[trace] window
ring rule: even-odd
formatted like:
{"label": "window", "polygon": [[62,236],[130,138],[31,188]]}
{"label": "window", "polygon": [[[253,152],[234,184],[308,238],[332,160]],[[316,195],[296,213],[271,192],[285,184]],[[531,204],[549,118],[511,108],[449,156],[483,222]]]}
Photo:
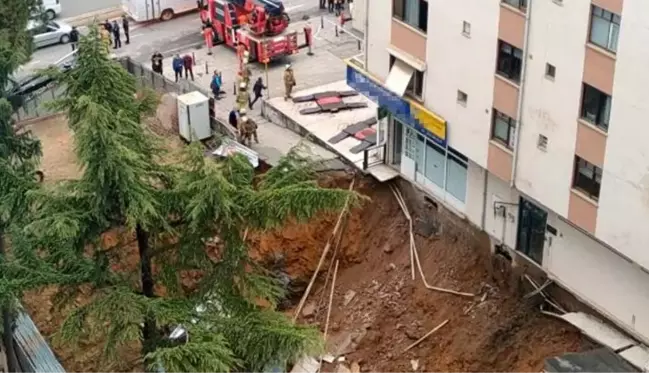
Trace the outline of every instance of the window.
{"label": "window", "polygon": [[611,97],[595,88],[584,83],[583,85],[581,109],[581,117],[585,120],[595,125],[605,131],[608,129],[611,109]]}
{"label": "window", "polygon": [[499,47],[497,66],[497,73],[502,76],[516,82],[520,81],[523,54],[521,50],[499,39],[498,49]]}
{"label": "window", "polygon": [[457,94],[457,102],[463,105],[466,105],[468,99],[468,95],[462,91],[458,89]]}
{"label": "window", "polygon": [[594,44],[614,53],[617,51],[617,47],[621,20],[620,16],[593,5],[592,8],[589,41]]}
{"label": "window", "polygon": [[[419,99],[422,99],[423,95],[424,73],[420,71],[415,69],[412,77],[406,89],[406,93]],[[394,64],[395,60],[394,56],[390,55],[390,60],[389,64],[391,69]]]}
{"label": "window", "polygon": [[573,182],[573,188],[574,188],[585,194],[593,200],[598,200],[601,185],[602,173],[602,169],[575,155],[575,162]]}
{"label": "window", "polygon": [[440,188],[444,188],[444,177],[446,157],[444,149],[431,141],[426,141],[426,154],[425,177],[430,181],[437,185]]}
{"label": "window", "polygon": [[516,8],[524,12],[526,11],[527,5],[528,0],[503,0],[500,2],[507,4]]}
{"label": "window", "polygon": [[424,32],[427,32],[428,14],[428,4],[427,0],[392,0],[393,16],[394,17]]}
{"label": "window", "polygon": [[556,70],[555,66],[551,64],[547,63],[546,62],[546,66],[545,73],[546,77],[553,80],[555,78]]}
{"label": "window", "polygon": [[503,113],[502,113],[495,109],[493,109],[492,127],[492,131],[491,138],[496,141],[502,144],[508,148],[512,150],[514,146],[514,142],[516,127],[516,121],[512,118]]}
{"label": "window", "polygon": [[470,36],[471,32],[471,25],[469,22],[465,21],[463,21],[463,28],[462,33],[466,36]]}
{"label": "window", "polygon": [[467,176],[468,162],[468,158],[449,146],[448,150],[446,184],[446,191],[458,200],[464,203],[466,198]]}

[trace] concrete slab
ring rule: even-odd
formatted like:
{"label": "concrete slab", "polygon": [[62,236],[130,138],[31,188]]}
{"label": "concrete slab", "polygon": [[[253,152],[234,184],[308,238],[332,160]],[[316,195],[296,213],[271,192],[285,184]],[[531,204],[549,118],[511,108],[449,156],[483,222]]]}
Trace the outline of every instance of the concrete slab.
{"label": "concrete slab", "polygon": [[563,319],[576,327],[589,337],[602,345],[610,348],[615,351],[624,348],[635,345],[636,342],[592,315],[581,312],[572,312],[559,316]]}
{"label": "concrete slab", "polygon": [[618,353],[622,357],[630,363],[635,366],[642,371],[646,372],[649,368],[649,347],[642,344],[639,344],[623,351]]}

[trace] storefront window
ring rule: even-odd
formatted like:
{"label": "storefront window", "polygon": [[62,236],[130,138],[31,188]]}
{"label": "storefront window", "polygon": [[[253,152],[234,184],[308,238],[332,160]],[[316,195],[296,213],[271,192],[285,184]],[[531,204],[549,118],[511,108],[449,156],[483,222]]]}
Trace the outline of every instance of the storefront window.
{"label": "storefront window", "polygon": [[445,161],[445,151],[432,141],[426,141],[426,158],[425,175],[428,180],[434,183],[441,188],[444,188],[444,175],[445,169],[444,165]]}

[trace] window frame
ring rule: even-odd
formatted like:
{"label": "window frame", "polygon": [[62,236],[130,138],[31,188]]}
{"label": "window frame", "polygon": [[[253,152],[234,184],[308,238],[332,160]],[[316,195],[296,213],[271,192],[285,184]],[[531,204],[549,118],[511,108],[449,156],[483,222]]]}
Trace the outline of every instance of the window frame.
{"label": "window frame", "polygon": [[[423,101],[423,89],[425,80],[424,72],[420,71],[413,67],[414,72],[406,88],[405,94],[419,101]],[[391,70],[397,58],[394,55],[390,54],[389,59],[389,70]]]}
{"label": "window frame", "polygon": [[519,10],[524,13],[527,11],[528,4],[528,0],[501,0],[501,4],[506,4]]}
{"label": "window frame", "polygon": [[[585,121],[603,131],[607,132],[610,125],[610,120],[612,105],[612,96],[584,82],[582,85],[582,92],[580,106],[580,118]],[[594,100],[596,108],[595,119],[591,121],[591,117],[587,115],[586,106],[587,96],[592,96],[593,95],[597,95]],[[591,94],[587,95],[587,90],[591,91]]]}
{"label": "window frame", "polygon": [[[599,167],[576,155],[575,154],[572,187],[572,188],[587,196],[589,198],[594,201],[598,201],[601,190],[601,185],[603,174],[603,170]],[[585,168],[592,173],[592,176],[588,176],[580,171]]]}
{"label": "window frame", "polygon": [[[517,121],[513,118],[502,112],[494,108],[492,110],[491,136],[491,140],[492,140],[505,147],[510,150],[513,150],[514,146],[514,142],[516,134],[517,125]],[[496,135],[496,127],[497,123],[505,123],[507,126],[507,139],[503,139]],[[497,122],[500,116],[501,121]]]}
{"label": "window frame", "polygon": [[[524,55],[522,50],[498,38],[497,52],[496,71],[498,75],[517,84],[520,82],[521,78],[523,61]],[[518,64],[517,68],[513,65],[516,63]],[[516,57],[517,51],[520,56]],[[509,52],[505,50],[509,48]],[[504,67],[508,64],[508,68]]]}
{"label": "window frame", "polygon": [[[427,33],[428,25],[428,0],[392,0],[392,17],[424,33]],[[408,4],[411,2],[416,2],[417,12],[416,20],[411,20],[408,14]]]}
{"label": "window frame", "polygon": [[[618,46],[621,24],[621,16],[591,3],[591,8],[588,33],[588,42],[598,47],[602,48],[611,53],[616,54]],[[593,30],[595,17],[607,23],[607,39],[604,46],[593,39]],[[614,29],[613,25],[618,26],[613,40]]]}

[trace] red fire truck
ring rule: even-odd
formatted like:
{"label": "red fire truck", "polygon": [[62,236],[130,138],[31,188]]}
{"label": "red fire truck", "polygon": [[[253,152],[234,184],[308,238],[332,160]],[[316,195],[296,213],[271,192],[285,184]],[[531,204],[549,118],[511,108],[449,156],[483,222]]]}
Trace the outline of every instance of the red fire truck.
{"label": "red fire truck", "polygon": [[298,31],[289,29],[290,18],[286,13],[281,0],[199,0],[201,20],[204,28],[211,28],[213,32],[211,38],[206,38],[206,42],[211,39],[212,45],[225,44],[240,51],[242,47],[249,52],[249,58],[251,62],[268,63],[270,60],[297,53],[300,48],[309,47],[312,41],[312,32],[309,26],[304,27],[305,44],[298,44]]}

